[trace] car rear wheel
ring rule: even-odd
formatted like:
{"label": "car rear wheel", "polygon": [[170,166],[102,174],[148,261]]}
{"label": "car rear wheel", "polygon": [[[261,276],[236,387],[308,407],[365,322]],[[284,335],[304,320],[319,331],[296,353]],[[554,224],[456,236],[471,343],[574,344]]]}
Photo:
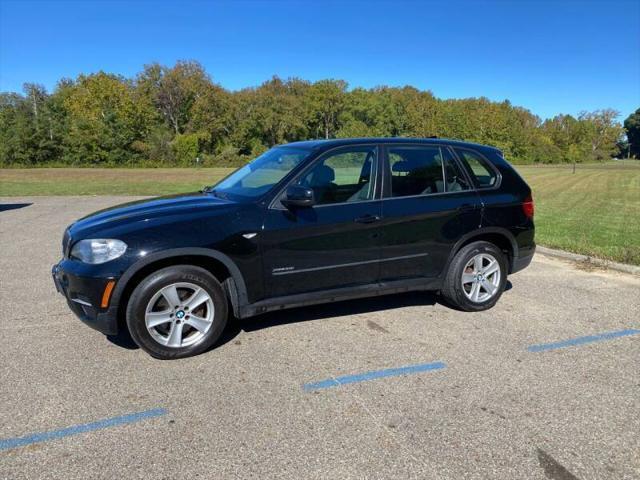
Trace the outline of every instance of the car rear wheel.
{"label": "car rear wheel", "polygon": [[492,243],[480,241],[465,246],[457,253],[450,265],[441,293],[449,304],[464,311],[479,311],[486,310],[494,306],[502,294],[506,285],[507,269],[507,260],[503,252]]}
{"label": "car rear wheel", "polygon": [[181,358],[198,354],[212,346],[221,336],[227,321],[227,301],[220,283],[207,271],[198,267],[187,265],[180,265],[161,269],[145,278],[134,290],[127,307],[127,324],[133,339],[140,347],[156,358],[167,359]]}

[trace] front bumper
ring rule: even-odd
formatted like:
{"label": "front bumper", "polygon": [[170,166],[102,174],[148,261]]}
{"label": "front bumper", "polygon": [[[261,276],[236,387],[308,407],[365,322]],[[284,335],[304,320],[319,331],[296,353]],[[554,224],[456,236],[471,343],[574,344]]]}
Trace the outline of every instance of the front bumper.
{"label": "front bumper", "polygon": [[117,317],[118,305],[111,300],[106,308],[101,308],[102,297],[108,282],[114,278],[96,278],[79,275],[78,269],[74,267],[74,262],[67,260],[63,260],[52,267],[52,275],[56,290],[62,294],[66,299],[69,307],[76,316],[87,325],[107,335],[116,335],[118,330],[118,321]]}

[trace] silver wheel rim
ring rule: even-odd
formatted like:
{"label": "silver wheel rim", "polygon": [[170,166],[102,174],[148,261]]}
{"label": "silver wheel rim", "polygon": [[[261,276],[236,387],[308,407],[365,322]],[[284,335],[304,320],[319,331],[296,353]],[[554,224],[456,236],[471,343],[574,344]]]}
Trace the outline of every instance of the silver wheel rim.
{"label": "silver wheel rim", "polygon": [[486,253],[482,253],[476,255],[466,264],[461,277],[462,288],[467,298],[475,303],[482,303],[494,297],[498,291],[501,279],[501,272],[500,265],[495,257]]}
{"label": "silver wheel rim", "polygon": [[161,345],[172,348],[180,348],[194,345],[202,340],[213,324],[215,310],[212,298],[205,289],[192,283],[182,282],[168,285],[159,290],[149,301],[145,311],[145,325],[152,338]]}

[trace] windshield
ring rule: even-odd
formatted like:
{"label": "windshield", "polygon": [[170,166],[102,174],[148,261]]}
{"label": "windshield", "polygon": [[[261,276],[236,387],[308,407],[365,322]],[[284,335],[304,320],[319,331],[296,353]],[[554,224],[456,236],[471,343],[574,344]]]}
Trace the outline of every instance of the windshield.
{"label": "windshield", "polygon": [[307,157],[311,151],[303,149],[288,147],[276,147],[269,150],[207,190],[219,196],[235,196],[251,198],[256,198],[267,192]]}

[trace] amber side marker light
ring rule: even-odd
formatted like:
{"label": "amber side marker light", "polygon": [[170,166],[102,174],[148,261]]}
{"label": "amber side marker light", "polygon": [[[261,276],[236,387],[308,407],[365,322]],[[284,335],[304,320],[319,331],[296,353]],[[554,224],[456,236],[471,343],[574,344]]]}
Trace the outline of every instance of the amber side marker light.
{"label": "amber side marker light", "polygon": [[105,288],[102,298],[101,305],[102,308],[106,308],[108,307],[111,295],[116,282],[114,281],[116,280],[109,280],[106,285]]}

